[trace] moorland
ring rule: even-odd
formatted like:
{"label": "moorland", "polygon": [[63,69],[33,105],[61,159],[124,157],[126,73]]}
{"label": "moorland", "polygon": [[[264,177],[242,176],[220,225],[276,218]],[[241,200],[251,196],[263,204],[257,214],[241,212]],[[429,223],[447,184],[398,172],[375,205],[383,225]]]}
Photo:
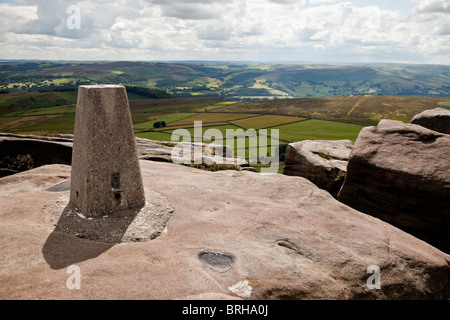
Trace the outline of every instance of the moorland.
{"label": "moorland", "polygon": [[24,134],[49,135],[73,132],[78,85],[109,83],[126,85],[136,137],[171,142],[173,130],[183,128],[193,132],[194,121],[202,121],[203,131],[213,128],[220,130],[225,138],[227,129],[268,129],[267,144],[271,145],[271,129],[278,129],[280,142],[283,147],[292,142],[304,140],[332,140],[347,139],[355,141],[362,127],[377,124],[382,118],[409,122],[413,116],[425,110],[439,107],[450,108],[450,66],[413,65],[336,66],[318,65],[284,65],[216,63],[81,62],[8,61],[0,63],[0,132]]}

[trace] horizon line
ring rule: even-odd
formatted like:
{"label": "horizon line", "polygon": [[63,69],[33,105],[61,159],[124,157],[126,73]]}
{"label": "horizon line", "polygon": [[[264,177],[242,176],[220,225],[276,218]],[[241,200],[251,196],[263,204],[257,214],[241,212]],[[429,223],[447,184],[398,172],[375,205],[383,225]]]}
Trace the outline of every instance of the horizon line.
{"label": "horizon line", "polygon": [[325,62],[305,61],[292,61],[288,60],[284,61],[250,60],[204,60],[200,59],[196,60],[189,59],[185,60],[122,60],[108,60],[96,59],[92,60],[60,59],[0,59],[0,63],[9,62],[60,62],[91,63],[101,62],[102,63],[127,62],[146,63],[172,63],[179,64],[183,63],[196,64],[210,64],[214,65],[223,64],[237,64],[260,65],[268,64],[269,65],[310,65],[333,66],[342,66],[365,65],[406,65],[429,66],[450,66],[449,64],[430,63],[420,62],[422,63],[406,62],[349,62],[329,61]]}

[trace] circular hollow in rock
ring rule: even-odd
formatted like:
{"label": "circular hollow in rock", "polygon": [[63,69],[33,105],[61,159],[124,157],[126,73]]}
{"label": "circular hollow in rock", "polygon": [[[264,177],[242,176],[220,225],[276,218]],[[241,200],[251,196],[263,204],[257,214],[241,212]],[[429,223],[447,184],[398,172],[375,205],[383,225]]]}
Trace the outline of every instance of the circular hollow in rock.
{"label": "circular hollow in rock", "polygon": [[198,256],[201,261],[211,269],[215,271],[223,273],[226,272],[233,266],[235,259],[233,256],[227,254],[215,252],[206,251],[202,252],[198,255]]}

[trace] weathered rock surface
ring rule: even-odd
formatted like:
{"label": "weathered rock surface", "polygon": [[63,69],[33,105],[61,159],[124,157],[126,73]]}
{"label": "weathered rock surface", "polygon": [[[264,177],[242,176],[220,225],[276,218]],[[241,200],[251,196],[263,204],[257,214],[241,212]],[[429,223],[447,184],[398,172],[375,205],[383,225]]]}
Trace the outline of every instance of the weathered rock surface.
{"label": "weathered rock surface", "polygon": [[328,191],[333,195],[337,195],[344,181],[347,169],[348,160],[353,146],[353,142],[349,140],[341,140],[339,141],[303,141],[290,144],[286,151],[286,159],[284,171],[284,175],[304,177],[309,180],[321,188]]}
{"label": "weathered rock surface", "polygon": [[[63,233],[44,218],[44,205],[69,193],[66,187],[71,168],[63,165],[44,166],[36,169],[0,179],[0,284],[0,296],[4,299],[182,299],[187,297],[199,299],[227,299],[231,296],[252,299],[447,299],[450,295],[450,256],[422,241],[378,219],[351,209],[305,179],[280,175],[261,175],[247,172],[229,171],[213,173],[171,164],[140,160],[144,186],[161,195],[174,210],[165,233],[152,241],[117,244],[102,243]],[[367,268],[377,264],[381,269],[381,290],[369,290]],[[79,266],[81,275],[81,290],[69,290],[66,285],[71,274],[66,271],[73,265]],[[203,261],[199,258],[205,253],[210,253]]]}
{"label": "weathered rock surface", "polygon": [[425,111],[417,115],[412,119],[411,123],[416,124],[441,133],[450,134],[450,110],[442,108],[435,108],[437,109],[429,110]]}
{"label": "weathered rock surface", "polygon": [[[17,135],[4,133],[0,133],[0,159],[4,158],[8,156],[15,157],[19,155],[31,154],[35,168],[47,164],[71,164],[72,157],[73,135],[65,134],[53,137],[46,137],[30,135]],[[183,162],[193,162],[194,158],[194,144],[189,144],[191,153],[188,155],[181,152],[178,157],[172,155],[173,148],[177,145],[176,143],[136,138],[136,146],[140,160],[147,160],[161,162],[173,162],[173,159]],[[243,167],[248,167],[248,162],[244,159],[236,157],[231,157],[231,149],[226,146],[200,144],[201,154],[204,160],[210,163],[225,164],[231,164]],[[2,168],[0,162],[0,177],[9,175],[19,172],[6,167]]]}
{"label": "weathered rock surface", "polygon": [[355,145],[349,161],[347,177],[338,199],[344,203],[358,210],[382,219],[414,235],[423,239],[445,251],[450,253],[450,136],[427,129],[421,126],[388,120],[382,120],[377,127],[371,127],[363,129]]}
{"label": "weathered rock surface", "polygon": [[[106,243],[143,242],[152,240],[164,233],[164,231],[173,211],[168,205],[165,198],[149,189],[145,189],[145,194],[147,201],[145,206],[140,208],[118,211],[114,213],[105,215],[99,218],[91,218],[87,217],[76,207],[69,201],[69,197],[65,195],[55,199],[53,199],[44,206],[44,219],[56,227],[58,231],[79,237]],[[45,190],[55,192],[61,184],[57,184]]]}
{"label": "weathered rock surface", "polygon": [[[171,152],[174,145],[173,143],[156,141],[136,137],[136,144],[139,155],[141,159],[146,160],[152,160],[154,161],[159,158],[163,162],[171,162]],[[153,156],[155,160],[151,159]]]}
{"label": "weathered rock surface", "polygon": [[200,143],[179,143],[171,151],[171,158],[173,163],[180,164],[200,164],[205,163],[210,165],[215,163],[218,164],[225,164],[248,167],[248,162],[244,159],[238,157],[234,157],[233,152],[230,147],[221,145]]}
{"label": "weathered rock surface", "polygon": [[[21,167],[29,165],[36,167],[48,164],[71,164],[72,152],[72,141],[64,138],[49,138],[33,136],[20,136],[4,134],[0,134],[0,177],[5,176],[19,172]],[[30,156],[29,160],[25,159],[25,160],[31,163],[26,163],[20,158],[28,155]]]}

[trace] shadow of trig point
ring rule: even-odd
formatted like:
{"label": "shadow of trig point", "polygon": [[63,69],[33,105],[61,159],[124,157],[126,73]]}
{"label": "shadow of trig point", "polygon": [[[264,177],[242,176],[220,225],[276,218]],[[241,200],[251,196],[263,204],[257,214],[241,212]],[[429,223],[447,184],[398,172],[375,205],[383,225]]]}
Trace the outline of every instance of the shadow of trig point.
{"label": "shadow of trig point", "polygon": [[119,211],[145,207],[145,197],[128,100],[125,87],[113,85],[97,85],[93,86],[79,86],[75,123],[72,164],[70,200],[87,218],[98,218]]}
{"label": "shadow of trig point", "polygon": [[[129,105],[125,87],[113,85],[79,86],[75,122],[70,189],[70,193],[62,189],[60,197],[49,202],[44,208],[45,219],[56,226],[43,247],[44,257],[53,269],[63,268],[75,263],[93,258],[110,248],[116,243],[149,241],[163,234],[173,211],[164,196],[144,187],[137,152]],[[60,188],[48,188],[48,192],[54,190],[58,192]]]}

